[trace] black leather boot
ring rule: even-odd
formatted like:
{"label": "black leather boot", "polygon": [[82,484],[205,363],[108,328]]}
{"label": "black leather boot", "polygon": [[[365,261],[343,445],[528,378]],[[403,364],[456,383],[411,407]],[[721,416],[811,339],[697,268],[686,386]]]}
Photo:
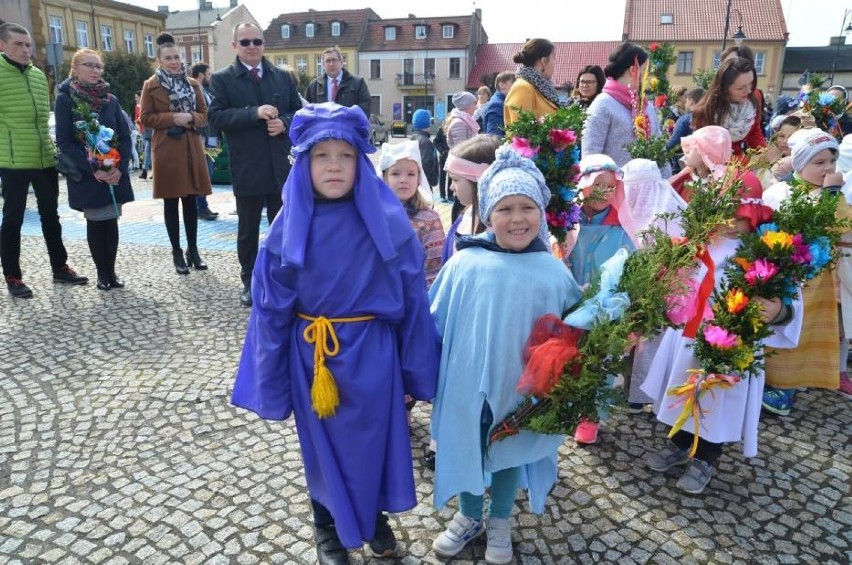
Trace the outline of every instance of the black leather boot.
{"label": "black leather boot", "polygon": [[190,272],[188,267],[184,259],[183,252],[180,248],[176,249],[173,249],[173,256],[174,266],[177,274],[186,275]]}
{"label": "black leather boot", "polygon": [[200,257],[197,247],[188,247],[186,254],[186,261],[189,267],[193,267],[197,270],[206,270],[209,268]]}
{"label": "black leather boot", "polygon": [[349,565],[348,551],[342,544],[339,539],[334,525],[323,527],[316,527],[317,562],[321,565]]}

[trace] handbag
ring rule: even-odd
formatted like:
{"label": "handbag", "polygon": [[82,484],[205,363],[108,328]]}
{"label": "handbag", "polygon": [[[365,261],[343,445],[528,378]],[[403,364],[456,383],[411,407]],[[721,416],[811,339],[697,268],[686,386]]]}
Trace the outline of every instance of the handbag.
{"label": "handbag", "polygon": [[73,157],[67,154],[59,152],[56,154],[57,162],[56,168],[58,172],[68,179],[75,182],[81,181],[84,175],[84,171],[80,169]]}

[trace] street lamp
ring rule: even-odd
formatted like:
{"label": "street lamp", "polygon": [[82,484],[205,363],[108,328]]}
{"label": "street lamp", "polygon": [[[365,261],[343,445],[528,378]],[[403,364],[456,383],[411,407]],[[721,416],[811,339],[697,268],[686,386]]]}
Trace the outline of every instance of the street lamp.
{"label": "street lamp", "polygon": [[841,24],[840,33],[836,40],[836,47],[832,65],[831,75],[829,81],[830,84],[834,84],[835,73],[841,45],[845,44],[845,36],[852,31],[852,10],[846,9],[844,12],[843,20]]}
{"label": "street lamp", "polygon": [[[746,35],[743,30],[743,20],[742,15],[739,9],[735,9],[738,16],[739,24],[736,32],[731,36],[737,46],[740,46],[746,38]],[[722,51],[726,49],[730,25],[730,21],[732,0],[727,0],[726,9],[726,15],[723,38]]]}
{"label": "street lamp", "polygon": [[742,45],[743,41],[747,38],[743,30],[743,20],[742,15],[739,9],[736,10],[738,16],[739,24],[737,30],[732,37],[735,43],[738,47]]}

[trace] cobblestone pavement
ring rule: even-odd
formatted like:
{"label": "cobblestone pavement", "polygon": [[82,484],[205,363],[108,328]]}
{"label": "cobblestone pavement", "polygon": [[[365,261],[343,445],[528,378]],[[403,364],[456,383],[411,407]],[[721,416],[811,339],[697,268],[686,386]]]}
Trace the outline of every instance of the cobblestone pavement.
{"label": "cobblestone pavement", "polygon": [[[308,500],[293,422],[266,422],[227,404],[247,317],[237,300],[240,287],[234,245],[235,217],[226,216],[233,204],[224,188],[210,200],[224,219],[201,223],[201,247],[211,270],[178,277],[173,271],[159,204],[145,199],[145,182],[137,185],[139,201],[126,207],[117,272],[127,280],[127,289],[102,292],[93,287],[53,286],[44,249],[31,206],[23,244],[25,279],[35,292],[33,300],[0,299],[0,563],[312,563],[315,558]],[[737,445],[728,447],[704,496],[682,495],[674,487],[676,474],[653,474],[639,463],[647,451],[663,446],[665,429],[648,413],[632,416],[618,411],[602,427],[600,444],[581,448],[568,439],[560,451],[560,475],[543,516],[530,515],[524,500],[517,503],[513,538],[517,563],[849,563],[852,559],[852,509],[850,503],[852,404],[834,391],[801,392],[794,413],[787,418],[763,417],[758,457],[746,461]],[[430,544],[455,510],[436,511],[431,504],[433,474],[419,464],[428,435],[429,406],[415,408],[412,438],[419,503],[413,511],[393,516],[391,523],[399,538],[401,563],[437,563]],[[93,275],[81,220],[63,211],[63,224],[72,264],[85,274]],[[482,537],[458,556],[457,563],[482,562],[486,544]],[[350,553],[355,563],[371,562],[363,550]]]}

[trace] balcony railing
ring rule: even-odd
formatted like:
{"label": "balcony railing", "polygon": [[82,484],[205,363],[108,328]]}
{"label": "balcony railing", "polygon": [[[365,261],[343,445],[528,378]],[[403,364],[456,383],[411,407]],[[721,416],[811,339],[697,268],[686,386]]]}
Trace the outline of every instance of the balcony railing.
{"label": "balcony railing", "polygon": [[402,73],[396,75],[396,85],[399,87],[423,88],[429,84],[433,84],[436,76],[434,73],[424,74],[426,73]]}

